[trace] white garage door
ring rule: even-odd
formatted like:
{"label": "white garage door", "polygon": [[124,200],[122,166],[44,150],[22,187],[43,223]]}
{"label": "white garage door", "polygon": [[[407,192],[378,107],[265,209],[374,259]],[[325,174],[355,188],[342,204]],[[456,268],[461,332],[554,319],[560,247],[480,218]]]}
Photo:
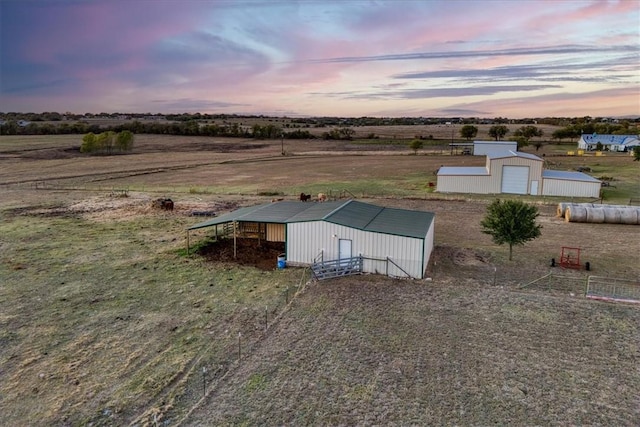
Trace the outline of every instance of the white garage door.
{"label": "white garage door", "polygon": [[528,194],[528,188],[529,166],[503,166],[501,190],[502,193],[517,194]]}

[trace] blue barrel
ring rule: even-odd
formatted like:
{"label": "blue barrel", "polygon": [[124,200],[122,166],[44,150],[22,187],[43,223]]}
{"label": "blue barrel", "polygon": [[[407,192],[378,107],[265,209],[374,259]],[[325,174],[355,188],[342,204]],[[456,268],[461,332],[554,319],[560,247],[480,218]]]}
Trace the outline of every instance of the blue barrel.
{"label": "blue barrel", "polygon": [[277,258],[277,268],[280,269],[284,269],[286,266],[286,258],[285,254],[280,254]]}

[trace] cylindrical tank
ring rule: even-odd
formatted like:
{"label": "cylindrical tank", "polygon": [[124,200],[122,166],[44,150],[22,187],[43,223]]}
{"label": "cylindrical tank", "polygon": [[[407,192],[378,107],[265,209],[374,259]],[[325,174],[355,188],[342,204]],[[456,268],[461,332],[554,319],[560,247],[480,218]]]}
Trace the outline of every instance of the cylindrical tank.
{"label": "cylindrical tank", "polygon": [[286,266],[286,254],[280,254],[277,258],[277,268],[280,269],[284,269]]}

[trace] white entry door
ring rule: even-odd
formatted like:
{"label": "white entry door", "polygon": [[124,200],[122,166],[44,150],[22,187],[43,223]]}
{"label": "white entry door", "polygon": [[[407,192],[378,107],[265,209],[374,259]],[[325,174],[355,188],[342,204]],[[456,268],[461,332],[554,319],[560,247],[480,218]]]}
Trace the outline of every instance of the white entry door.
{"label": "white entry door", "polygon": [[346,260],[352,257],[352,240],[344,239],[339,239],[339,258],[342,262],[342,260]]}
{"label": "white entry door", "polygon": [[533,195],[538,195],[538,181],[536,180],[532,180],[531,183],[530,194]]}

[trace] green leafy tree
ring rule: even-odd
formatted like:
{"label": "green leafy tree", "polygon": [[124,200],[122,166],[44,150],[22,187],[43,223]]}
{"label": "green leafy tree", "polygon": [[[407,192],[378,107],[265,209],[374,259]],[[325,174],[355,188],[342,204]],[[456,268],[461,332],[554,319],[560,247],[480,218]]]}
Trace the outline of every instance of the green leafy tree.
{"label": "green leafy tree", "polygon": [[637,146],[633,147],[633,153],[634,161],[640,161],[640,146]]}
{"label": "green leafy tree", "polygon": [[418,155],[417,154],[417,150],[422,149],[424,145],[424,141],[420,139],[415,139],[410,142],[409,146],[413,151],[414,149],[414,154]]}
{"label": "green leafy tree", "polygon": [[471,138],[475,138],[478,132],[478,128],[476,126],[470,125],[464,125],[460,130],[460,135],[467,140],[470,140]]}
{"label": "green leafy tree", "polygon": [[535,126],[527,125],[528,126],[523,126],[519,128],[514,132],[514,136],[518,137],[522,137],[527,143],[534,137],[543,137],[543,131]]}
{"label": "green leafy tree", "polygon": [[348,140],[351,140],[355,134],[355,130],[349,127],[342,127],[339,129],[340,139]]}
{"label": "green leafy tree", "polygon": [[97,143],[97,149],[101,151],[105,151],[107,154],[111,154],[113,150],[115,143],[115,131],[106,131],[108,132],[103,132],[97,135],[96,141]]}
{"label": "green leafy tree", "polygon": [[117,149],[121,151],[131,151],[133,146],[134,138],[134,134],[130,131],[126,130],[120,132],[116,134],[115,140],[116,140],[115,144]]}
{"label": "green leafy tree", "polygon": [[513,138],[517,143],[517,144],[518,149],[522,149],[521,148],[529,145],[528,140],[522,136],[516,136]]}
{"label": "green leafy tree", "polygon": [[574,132],[570,129],[564,128],[563,128],[555,130],[552,134],[552,139],[557,140],[561,142],[563,139],[570,138],[574,137]]}
{"label": "green leafy tree", "polygon": [[507,243],[509,246],[509,260],[512,260],[512,249],[514,245],[522,245],[526,242],[540,236],[542,226],[536,223],[536,219],[539,215],[538,209],[519,200],[509,200],[503,201],[497,199],[488,206],[486,216],[481,222],[482,232],[491,235],[494,243],[501,245]]}
{"label": "green leafy tree", "polygon": [[83,142],[80,148],[80,151],[84,153],[92,153],[96,151],[97,149],[97,138],[95,134],[91,132],[83,136]]}
{"label": "green leafy tree", "polygon": [[493,125],[489,130],[489,135],[495,139],[497,141],[504,137],[509,131],[508,127],[504,125]]}

